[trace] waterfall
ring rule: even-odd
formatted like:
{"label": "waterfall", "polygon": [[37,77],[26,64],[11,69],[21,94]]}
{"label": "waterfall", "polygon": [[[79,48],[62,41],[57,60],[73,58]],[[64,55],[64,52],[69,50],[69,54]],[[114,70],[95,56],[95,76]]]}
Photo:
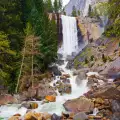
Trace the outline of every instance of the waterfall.
{"label": "waterfall", "polygon": [[61,17],[62,21],[63,31],[63,42],[62,46],[59,51],[61,52],[59,53],[61,53],[65,56],[69,55],[73,55],[71,54],[74,53],[77,51],[78,47],[78,43],[77,30],[77,25],[76,18],[75,17],[71,17],[62,15]]}

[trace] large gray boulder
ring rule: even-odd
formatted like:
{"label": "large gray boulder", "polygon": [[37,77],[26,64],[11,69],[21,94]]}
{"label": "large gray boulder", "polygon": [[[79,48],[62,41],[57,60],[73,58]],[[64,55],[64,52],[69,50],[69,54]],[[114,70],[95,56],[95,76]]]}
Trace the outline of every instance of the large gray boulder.
{"label": "large gray boulder", "polygon": [[88,112],[93,111],[94,107],[94,103],[90,101],[92,100],[88,99],[87,98],[82,96],[82,97],[75,99],[66,101],[64,104],[65,109],[70,112],[76,113],[83,112]]}

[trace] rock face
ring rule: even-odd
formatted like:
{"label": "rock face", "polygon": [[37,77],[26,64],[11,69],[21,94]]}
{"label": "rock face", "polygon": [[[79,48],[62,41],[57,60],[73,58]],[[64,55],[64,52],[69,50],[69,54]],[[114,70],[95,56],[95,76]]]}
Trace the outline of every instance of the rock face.
{"label": "rock face", "polygon": [[20,98],[22,98],[21,101],[30,100],[33,98],[37,100],[41,100],[45,98],[45,96],[50,95],[56,95],[56,93],[53,87],[50,86],[46,84],[47,85],[43,84],[38,84],[38,86],[32,88],[31,86],[28,90],[29,91],[24,91],[21,96]]}
{"label": "rock face", "polygon": [[0,95],[0,105],[4,105],[8,104],[17,103],[18,102],[16,98],[11,95],[7,94],[5,95]]}
{"label": "rock face", "polygon": [[78,119],[84,120],[88,119],[87,115],[83,112],[79,112],[81,113],[76,114],[73,119],[74,120],[80,120]]}
{"label": "rock face", "polygon": [[115,112],[120,112],[120,101],[116,100],[113,100],[111,106],[112,104],[112,111]]}
{"label": "rock face", "polygon": [[64,104],[65,109],[68,111],[76,113],[83,112],[89,112],[93,110],[94,104],[91,102],[92,101],[84,97],[81,97],[76,99],[66,101]]}
{"label": "rock face", "polygon": [[106,99],[114,99],[114,100],[118,99],[119,101],[120,97],[120,88],[119,84],[117,84],[111,83],[113,84],[109,84],[101,86],[98,90],[94,91],[94,93],[90,96],[93,97],[100,97]]}

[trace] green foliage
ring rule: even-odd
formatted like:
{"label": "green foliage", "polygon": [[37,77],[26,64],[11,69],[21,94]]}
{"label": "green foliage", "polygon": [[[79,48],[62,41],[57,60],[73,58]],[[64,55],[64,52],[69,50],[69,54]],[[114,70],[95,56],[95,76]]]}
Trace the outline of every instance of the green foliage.
{"label": "green foliage", "polygon": [[59,13],[62,9],[62,0],[54,0],[54,11],[55,13]]}
{"label": "green foliage", "polygon": [[93,54],[90,58],[91,61],[94,61],[94,56]]}
{"label": "green foliage", "polygon": [[14,0],[0,0],[0,20],[2,24],[0,24],[0,30],[7,34],[10,41],[10,46],[13,50],[20,51],[22,47],[23,44],[23,40],[21,38],[23,35],[23,23],[21,19],[22,18],[22,14],[21,9],[22,9],[21,5],[21,1],[19,0],[15,1],[17,0],[12,1]]}
{"label": "green foliage", "polygon": [[78,16],[80,16],[80,10],[78,10]]}
{"label": "green foliage", "polygon": [[92,10],[91,5],[89,5],[88,16],[91,17],[92,17]]}
{"label": "green foliage", "polygon": [[110,24],[108,25],[104,34],[108,37],[120,37],[120,4],[119,0],[111,0],[108,2],[100,3],[97,7],[98,11],[99,9],[99,14],[102,15],[108,15],[110,22]]}
{"label": "green foliage", "polygon": [[66,15],[66,13],[64,9],[63,10],[63,14]]}
{"label": "green foliage", "polygon": [[104,54],[102,54],[102,59],[105,64],[107,61],[107,56],[106,58]]}
{"label": "green foliage", "polygon": [[77,16],[77,12],[75,6],[73,6],[72,15],[72,16],[76,17]]}
{"label": "green foliage", "polygon": [[57,33],[55,20],[50,21],[46,12],[45,11],[45,5],[43,1],[44,0],[34,0],[31,6],[31,10],[29,11],[31,11],[29,16],[29,20],[33,27],[34,33],[35,33],[37,37],[38,35],[40,38],[40,42],[39,40],[40,45],[38,49],[40,53],[40,55],[36,55],[35,58],[37,62],[37,67],[43,72],[45,71],[50,63],[54,62],[57,56]]}
{"label": "green foliage", "polygon": [[10,42],[9,42],[6,34],[2,32],[0,32],[0,79],[2,82],[4,86],[10,85],[8,84],[11,78],[11,75],[14,69],[13,64],[15,63],[13,61],[16,54],[15,52],[10,49]]}
{"label": "green foliage", "polygon": [[21,58],[20,51],[22,50],[23,44],[23,39],[24,33],[23,31],[24,27],[24,23],[22,7],[23,7],[22,4],[23,0],[0,0],[0,22],[1,20],[0,29],[0,80],[1,80],[3,84],[2,85],[6,86],[10,92],[13,92],[15,88],[17,76],[18,75],[17,73],[19,70]]}
{"label": "green foliage", "polygon": [[88,64],[89,62],[87,58],[85,58],[85,64]]}
{"label": "green foliage", "polygon": [[45,3],[45,10],[46,8],[47,12],[51,12],[49,13],[53,12],[53,8],[51,0],[46,0]]}

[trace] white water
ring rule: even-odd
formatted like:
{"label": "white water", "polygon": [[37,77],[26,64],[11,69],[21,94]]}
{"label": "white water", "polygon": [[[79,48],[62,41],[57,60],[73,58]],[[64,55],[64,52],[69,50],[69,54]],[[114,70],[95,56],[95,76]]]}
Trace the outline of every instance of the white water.
{"label": "white water", "polygon": [[[73,76],[72,71],[73,70],[69,70],[65,68],[67,63],[66,61],[65,64],[61,66],[58,67],[64,71],[63,74],[70,74],[71,78],[70,76],[70,82],[72,86],[72,93],[70,94],[63,94],[61,97],[58,93],[57,99],[56,97],[56,102],[50,103],[46,103],[42,105],[41,106],[42,101],[38,102],[40,101],[35,101],[39,104],[39,108],[34,111],[38,112],[47,112],[52,114],[55,113],[59,115],[61,115],[62,112],[65,112],[65,110],[63,106],[63,105],[67,100],[77,98],[81,96],[89,90],[89,88],[87,86],[87,80],[81,80],[81,84],[78,86],[75,81],[76,80],[76,76]],[[21,113],[19,114],[24,115],[26,113],[27,109],[22,107],[21,109],[20,106],[21,105],[6,105],[8,106],[4,106],[0,107],[0,117],[7,118],[3,120],[6,120],[13,115],[17,113]],[[52,87],[53,83],[61,79],[57,79],[49,84],[51,85]]]}
{"label": "white water", "polygon": [[78,42],[77,31],[77,27],[76,18],[74,17],[70,17],[62,15],[61,17],[62,21],[63,31],[63,43],[61,47],[58,52],[64,55],[64,56],[71,55],[72,55],[72,53],[76,52],[78,49]]}
{"label": "white water", "polygon": [[[70,74],[70,82],[72,86],[72,93],[70,94],[65,94],[61,96],[59,93],[56,99],[56,102],[51,103],[47,103],[42,105],[42,101],[36,101],[39,105],[38,109],[37,109],[34,111],[41,112],[47,112],[53,114],[51,113],[55,113],[59,115],[66,110],[64,109],[63,104],[64,103],[69,99],[72,99],[77,98],[81,96],[89,90],[89,88],[87,86],[87,80],[81,80],[81,84],[78,86],[75,81],[77,77],[72,75],[72,70],[70,70],[66,69],[67,61],[61,66],[57,66],[65,72],[62,73],[66,74]],[[63,41],[62,52],[63,56],[70,55],[74,52],[78,51],[78,45],[77,30],[76,19],[74,17],[70,17],[62,16],[63,30],[63,36],[64,40]],[[20,108],[20,105],[5,105],[0,107],[0,117],[6,118],[3,120],[8,120],[11,116],[17,113],[21,113],[19,114],[24,115],[26,113],[27,109],[25,108]],[[53,86],[53,83],[61,79],[59,79],[59,78],[55,80],[49,85]]]}

